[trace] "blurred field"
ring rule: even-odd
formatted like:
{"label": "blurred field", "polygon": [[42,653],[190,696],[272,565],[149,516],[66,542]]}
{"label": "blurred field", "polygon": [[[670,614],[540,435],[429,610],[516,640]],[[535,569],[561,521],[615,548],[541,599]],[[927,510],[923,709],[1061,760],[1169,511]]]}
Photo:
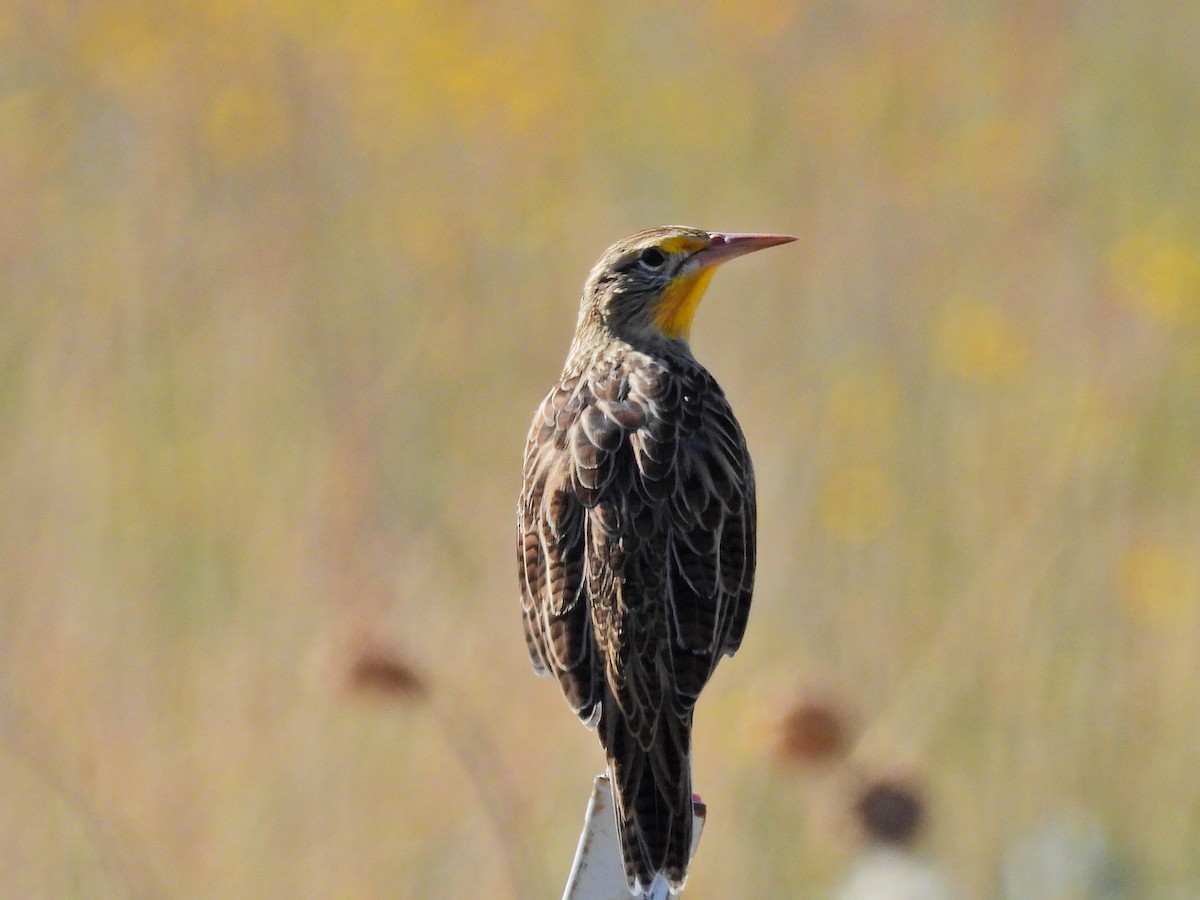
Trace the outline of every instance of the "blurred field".
{"label": "blurred field", "polygon": [[[511,530],[527,421],[565,356],[585,272],[612,239],[656,223],[797,233],[801,242],[730,266],[717,277],[695,325],[694,349],[725,385],[748,435],[760,478],[760,586],[743,653],[724,664],[699,707],[695,773],[711,813],[687,897],[829,897],[859,846],[848,810],[861,780],[899,771],[925,785],[929,827],[917,852],[940,865],[965,897],[999,897],[1010,848],[1047,822],[1082,818],[1105,833],[1126,897],[1200,897],[1200,6],[1192,2],[828,3],[508,4],[193,0],[11,0],[0,9],[0,895],[7,897],[552,897],[561,889],[600,751],[549,683],[532,677],[520,632]],[[784,758],[778,725],[789,708],[810,696],[831,697],[855,728],[848,759],[816,766]]]}

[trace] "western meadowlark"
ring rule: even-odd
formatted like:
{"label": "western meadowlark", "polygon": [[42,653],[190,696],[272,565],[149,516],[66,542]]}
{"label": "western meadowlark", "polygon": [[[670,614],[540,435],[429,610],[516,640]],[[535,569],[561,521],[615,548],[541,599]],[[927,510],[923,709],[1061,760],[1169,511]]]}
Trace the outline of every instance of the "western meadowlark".
{"label": "western meadowlark", "polygon": [[585,286],[575,335],[560,379],[535,414],[524,453],[523,485],[518,508],[518,548],[525,634],[536,670],[556,676],[572,709],[590,727],[597,727],[615,787],[617,824],[631,893],[646,892],[661,875],[676,894],[685,880],[692,834],[690,738],[694,704],[720,657],[737,651],[747,623],[755,564],[755,489],[751,461],[741,429],[719,385],[691,353],[687,340],[696,308],[719,262],[795,239],[788,235],[716,233],[673,225],[639,232],[611,246],[592,270]]}

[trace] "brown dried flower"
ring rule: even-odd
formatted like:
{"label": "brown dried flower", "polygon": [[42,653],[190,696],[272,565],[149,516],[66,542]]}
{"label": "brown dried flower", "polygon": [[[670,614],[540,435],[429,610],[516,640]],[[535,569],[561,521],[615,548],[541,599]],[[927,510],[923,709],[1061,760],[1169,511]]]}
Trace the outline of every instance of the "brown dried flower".
{"label": "brown dried flower", "polygon": [[781,722],[778,748],[779,756],[786,760],[808,763],[820,763],[844,756],[851,741],[849,715],[836,703],[827,699],[807,699],[796,703],[786,714]]}
{"label": "brown dried flower", "polygon": [[906,845],[912,841],[922,826],[926,811],[926,806],[922,790],[913,778],[888,778],[872,779],[860,793],[854,808],[863,829],[873,839],[883,843]]}
{"label": "brown dried flower", "polygon": [[350,670],[349,681],[352,689],[382,696],[395,696],[407,699],[419,699],[424,697],[428,689],[425,679],[409,663],[393,652],[377,650],[362,650],[354,659]]}

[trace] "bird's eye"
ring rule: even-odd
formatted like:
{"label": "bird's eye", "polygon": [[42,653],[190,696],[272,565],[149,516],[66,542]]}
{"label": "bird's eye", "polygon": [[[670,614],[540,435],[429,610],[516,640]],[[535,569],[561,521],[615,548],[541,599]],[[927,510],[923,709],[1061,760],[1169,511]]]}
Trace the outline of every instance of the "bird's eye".
{"label": "bird's eye", "polygon": [[656,247],[649,247],[642,251],[638,258],[640,264],[647,269],[655,270],[661,267],[666,261],[666,257],[664,253]]}

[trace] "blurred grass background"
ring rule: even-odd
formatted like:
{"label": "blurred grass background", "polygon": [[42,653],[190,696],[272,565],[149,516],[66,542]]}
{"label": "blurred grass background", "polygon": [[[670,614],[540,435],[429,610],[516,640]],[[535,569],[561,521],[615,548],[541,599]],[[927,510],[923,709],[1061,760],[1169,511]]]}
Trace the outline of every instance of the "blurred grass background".
{"label": "blurred grass background", "polygon": [[[847,813],[856,782],[880,772],[917,773],[927,793],[928,827],[922,847],[970,897],[998,896],[1007,849],[1044,822],[1075,815],[1100,823],[1133,897],[1200,897],[1200,6],[1187,2],[846,3],[713,0],[660,5],[277,0],[9,0],[0,10],[0,839],[0,894],[13,897],[545,897],[561,889],[600,752],[551,684],[532,677],[520,632],[512,532],[520,453],[530,416],[566,354],[584,274],[612,239],[657,223],[793,232],[801,242],[723,270],[697,319],[693,348],[724,384],[747,432],[760,480],[760,585],[743,653],[723,666],[699,707],[695,777],[711,811],[688,897],[827,897],[858,846]],[[856,730],[847,761],[815,766],[787,759],[777,736],[781,716],[813,694],[829,697]]]}

